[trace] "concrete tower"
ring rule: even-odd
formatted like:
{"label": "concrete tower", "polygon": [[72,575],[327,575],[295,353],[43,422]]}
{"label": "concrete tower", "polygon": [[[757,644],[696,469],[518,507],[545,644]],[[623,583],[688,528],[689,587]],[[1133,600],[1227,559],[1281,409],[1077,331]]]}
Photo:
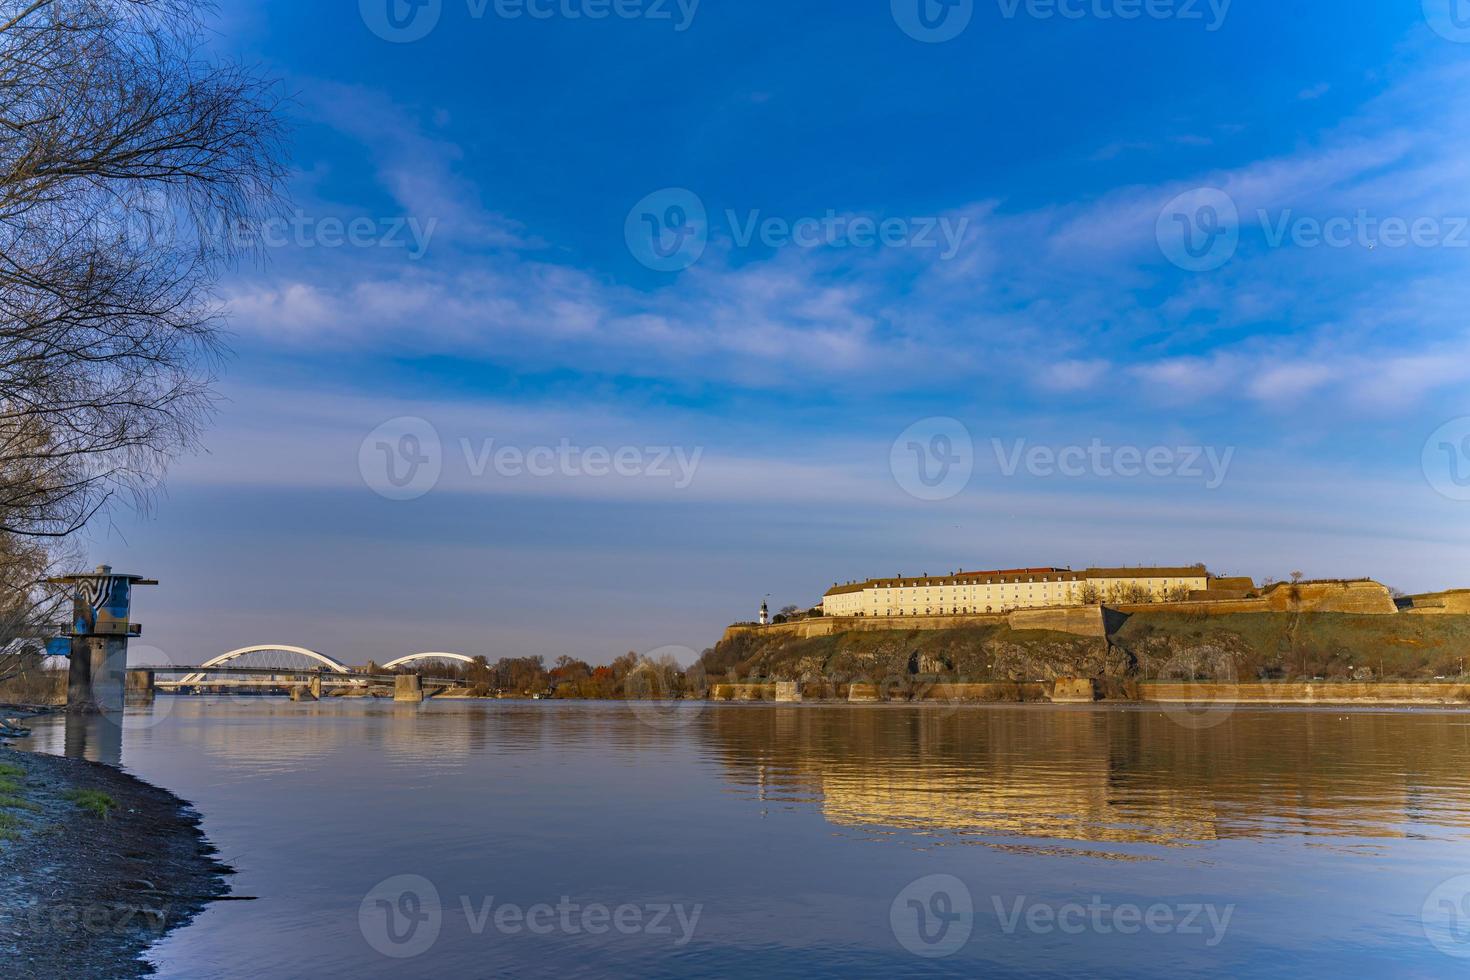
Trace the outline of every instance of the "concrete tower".
{"label": "concrete tower", "polygon": [[124,707],[128,640],[141,634],[141,626],[130,621],[132,587],[140,585],[157,585],[155,581],[132,575],[114,574],[110,566],[101,565],[92,573],[71,575],[51,580],[54,584],[73,586],[73,616],[65,638],[69,641],[68,711],[75,713],[97,713],[120,712]]}

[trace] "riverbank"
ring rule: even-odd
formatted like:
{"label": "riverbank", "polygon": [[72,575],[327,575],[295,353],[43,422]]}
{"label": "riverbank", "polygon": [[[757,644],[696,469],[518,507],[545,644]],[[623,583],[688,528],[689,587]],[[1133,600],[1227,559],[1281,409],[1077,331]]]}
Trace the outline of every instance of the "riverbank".
{"label": "riverbank", "polygon": [[1339,682],[1315,681],[1251,682],[1113,682],[1083,678],[1066,678],[1034,683],[998,682],[970,683],[956,680],[895,677],[880,683],[861,681],[718,683],[711,686],[709,700],[721,702],[833,703],[1056,704],[1102,703],[1123,704],[1408,706],[1470,706],[1470,682]]}
{"label": "riverbank", "polygon": [[176,796],[110,767],[78,760],[0,749],[0,958],[6,977],[136,977],[153,972],[140,955],[166,934],[192,920],[211,902],[229,893],[224,876],[230,873],[200,832],[198,815]]}

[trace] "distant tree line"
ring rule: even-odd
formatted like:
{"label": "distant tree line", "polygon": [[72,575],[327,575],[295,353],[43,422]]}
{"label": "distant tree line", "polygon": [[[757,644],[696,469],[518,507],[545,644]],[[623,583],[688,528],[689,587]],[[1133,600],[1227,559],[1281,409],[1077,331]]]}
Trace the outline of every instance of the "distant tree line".
{"label": "distant tree line", "polygon": [[[631,651],[616,658],[609,665],[594,666],[583,660],[564,655],[558,657],[552,666],[547,667],[544,656],[504,658],[492,663],[484,656],[475,657],[472,663],[440,662],[415,665],[404,670],[460,682],[476,697],[529,697],[539,695],[560,698],[591,699],[676,699],[703,692],[700,671],[690,672],[671,656],[648,657]],[[380,669],[370,663],[369,673]]]}

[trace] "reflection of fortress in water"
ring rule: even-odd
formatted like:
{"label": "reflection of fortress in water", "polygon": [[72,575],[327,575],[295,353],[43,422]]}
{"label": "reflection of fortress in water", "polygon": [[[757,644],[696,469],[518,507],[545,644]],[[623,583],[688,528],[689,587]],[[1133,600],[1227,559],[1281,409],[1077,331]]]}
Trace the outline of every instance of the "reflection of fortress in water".
{"label": "reflection of fortress in water", "polygon": [[1470,745],[1470,726],[1444,714],[1237,711],[1228,724],[1201,730],[1187,728],[1157,709],[1057,712],[1005,708],[949,711],[926,709],[827,710],[791,708],[717,710],[707,729],[733,780],[765,798],[818,802],[827,820],[843,826],[889,828],[987,843],[1091,843],[1177,845],[1231,838],[1294,835],[1367,838],[1470,836],[1470,777],[1460,763]]}

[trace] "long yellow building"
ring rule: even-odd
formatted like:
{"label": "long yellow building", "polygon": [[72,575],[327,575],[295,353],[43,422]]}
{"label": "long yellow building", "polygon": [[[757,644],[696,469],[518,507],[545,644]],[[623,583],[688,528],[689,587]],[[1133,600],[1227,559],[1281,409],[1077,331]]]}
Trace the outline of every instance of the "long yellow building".
{"label": "long yellow building", "polygon": [[1081,571],[1059,568],[1035,568],[956,573],[940,577],[897,577],[835,586],[825,594],[822,604],[824,616],[865,617],[1002,613],[1017,609],[1073,605],[1099,601],[1162,601],[1209,589],[1212,577],[1204,565],[1184,567],[1092,568]]}

